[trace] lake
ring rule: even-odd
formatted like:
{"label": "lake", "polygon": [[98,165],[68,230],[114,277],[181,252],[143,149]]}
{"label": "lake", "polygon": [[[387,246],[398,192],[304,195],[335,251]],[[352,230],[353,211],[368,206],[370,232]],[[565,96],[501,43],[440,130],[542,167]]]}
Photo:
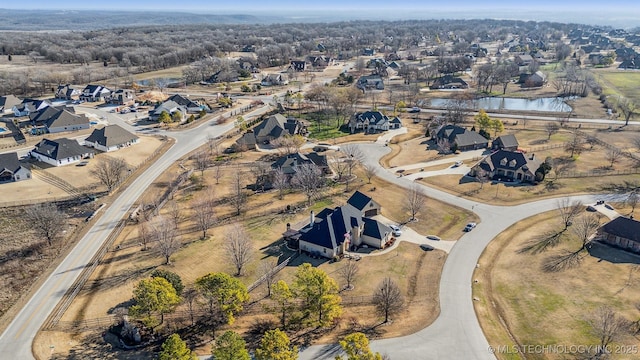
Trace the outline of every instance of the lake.
{"label": "lake", "polygon": [[[553,112],[569,112],[573,109],[564,101],[568,98],[552,97],[534,99],[512,98],[487,97],[473,100],[474,109],[484,109],[488,111],[497,110],[524,111]],[[428,106],[441,108],[445,108],[450,99],[434,98],[436,99],[425,100],[423,106],[426,107]]]}

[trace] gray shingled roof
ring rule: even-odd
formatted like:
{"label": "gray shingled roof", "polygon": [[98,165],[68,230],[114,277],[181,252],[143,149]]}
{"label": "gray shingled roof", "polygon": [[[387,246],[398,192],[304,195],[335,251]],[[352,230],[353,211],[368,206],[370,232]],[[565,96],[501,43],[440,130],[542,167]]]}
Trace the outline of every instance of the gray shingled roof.
{"label": "gray shingled roof", "polygon": [[519,144],[514,134],[507,134],[505,135],[500,136],[494,140],[494,143],[498,144],[503,148],[517,147]]}
{"label": "gray shingled roof", "polygon": [[59,160],[76,156],[82,156],[90,153],[94,153],[94,151],[80,145],[76,140],[64,138],[61,138],[56,140],[43,139],[40,143],[38,143],[33,151],[55,160]]}
{"label": "gray shingled roof", "polygon": [[13,152],[9,153],[0,154],[0,173],[7,171],[14,173],[19,170],[21,166],[19,162],[17,152]]}
{"label": "gray shingled roof", "polygon": [[368,203],[372,200],[372,198],[364,194],[359,191],[356,191],[347,201],[347,203],[359,210],[363,210]]}
{"label": "gray shingled roof", "polygon": [[108,147],[115,146],[123,144],[128,143],[139,138],[138,137],[118,125],[115,124],[106,126],[100,129],[95,129],[89,137],[85,141],[99,144],[103,146]]}
{"label": "gray shingled roof", "polygon": [[11,109],[12,107],[21,103],[21,100],[13,95],[8,95],[0,97],[0,108],[7,109]]}
{"label": "gray shingled roof", "polygon": [[83,114],[74,114],[64,109],[62,109],[56,114],[49,118],[44,121],[46,127],[49,128],[65,127],[79,125],[84,125],[90,123],[89,119]]}
{"label": "gray shingled roof", "polygon": [[613,235],[636,242],[640,242],[640,222],[636,220],[620,216],[602,226],[602,230],[607,233]]}

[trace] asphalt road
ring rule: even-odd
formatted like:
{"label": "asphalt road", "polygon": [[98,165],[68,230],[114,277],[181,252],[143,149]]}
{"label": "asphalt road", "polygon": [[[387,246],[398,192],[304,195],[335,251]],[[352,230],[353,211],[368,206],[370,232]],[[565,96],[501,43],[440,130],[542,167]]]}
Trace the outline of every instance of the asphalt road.
{"label": "asphalt road", "polygon": [[[129,210],[134,203],[152,183],[159,176],[177,160],[205,143],[208,136],[220,136],[233,128],[233,121],[220,125],[215,125],[215,119],[194,128],[181,132],[167,132],[162,134],[175,138],[177,142],[118,196],[102,215],[95,224],[46,280],[0,336],[0,359],[33,359],[31,347],[36,334],[57,304],[95,254],[119,221]],[[268,110],[269,106],[265,106],[243,115],[247,118],[260,115]]]}
{"label": "asphalt road", "polygon": [[[491,240],[514,223],[539,213],[556,209],[557,199],[548,199],[515,206],[495,206],[483,204],[457,197],[422,185],[423,192],[428,196],[474,212],[481,218],[476,228],[463,236],[453,247],[446,260],[440,283],[440,301],[441,313],[434,323],[428,327],[408,336],[371,341],[372,350],[389,355],[393,359],[437,359],[441,360],[476,359],[495,359],[479,324],[474,310],[472,296],[473,272],[477,264],[482,252]],[[395,174],[379,166],[378,159],[391,149],[378,144],[357,144],[367,156],[365,162],[373,164],[379,167],[377,175],[390,182],[403,187],[410,187],[415,182]],[[341,352],[336,344],[314,346],[304,349],[300,355],[300,360],[332,359]],[[616,197],[611,195],[587,195],[571,197],[589,205],[598,200],[612,201]]]}

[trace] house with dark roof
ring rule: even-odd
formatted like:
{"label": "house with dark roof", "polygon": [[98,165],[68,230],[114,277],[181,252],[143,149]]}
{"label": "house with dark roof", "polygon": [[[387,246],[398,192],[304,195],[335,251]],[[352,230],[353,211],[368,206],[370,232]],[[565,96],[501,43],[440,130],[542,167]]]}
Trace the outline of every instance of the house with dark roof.
{"label": "house with dark roof", "polygon": [[172,100],[167,100],[157,106],[149,112],[149,119],[153,121],[158,121],[162,113],[165,112],[173,118],[175,112],[180,114],[180,119],[182,120],[186,119],[187,109],[183,106]]}
{"label": "house with dark roof", "polygon": [[67,84],[63,85],[58,85],[58,86],[55,92],[55,97],[56,99],[67,100],[72,100],[76,98],[80,95],[80,91],[74,88],[72,88],[70,84]]}
{"label": "house with dark roof", "polygon": [[38,160],[54,166],[62,166],[79,162],[84,159],[93,157],[94,151],[80,145],[76,140],[64,138],[54,140],[44,139],[39,143],[35,147],[30,153],[31,156]]}
{"label": "house with dark roof", "polygon": [[203,110],[208,111],[211,109],[205,104],[201,104],[179,94],[175,94],[168,98],[167,101],[173,101],[186,109],[187,113],[198,113]]}
{"label": "house with dark roof", "polygon": [[491,150],[500,150],[517,151],[519,144],[515,135],[511,134],[507,134],[498,137],[492,141]]}
{"label": "house with dark roof", "polygon": [[535,183],[535,172],[539,167],[542,161],[535,157],[536,154],[526,155],[521,152],[502,150],[498,150],[487,156],[472,167],[469,175],[474,177],[481,176],[500,181],[527,183]]}
{"label": "house with dark roof", "polygon": [[56,133],[68,131],[76,131],[90,128],[90,120],[83,114],[75,114],[65,108],[51,108],[57,110],[54,112],[45,111],[44,116],[38,116],[36,121],[42,123],[48,133]]}
{"label": "house with dark roof", "polygon": [[43,109],[51,105],[50,101],[45,100],[29,99],[24,99],[21,103],[13,106],[12,111],[16,117],[25,116],[29,116],[30,113],[38,111]]}
{"label": "house with dark roof", "polygon": [[378,75],[371,75],[367,76],[361,76],[356,83],[356,87],[364,91],[369,90],[384,90],[384,82],[382,78]]}
{"label": "house with dark roof", "polygon": [[547,79],[545,74],[540,71],[538,71],[532,74],[528,74],[524,73],[520,75],[518,82],[524,88],[528,88],[541,87],[546,83]]}
{"label": "house with dark roof", "polygon": [[402,127],[402,122],[397,116],[391,119],[379,111],[369,111],[355,114],[349,121],[349,127],[352,134],[359,130],[363,130],[366,133],[372,133],[380,131],[386,131],[392,129],[397,129]]}
{"label": "house with dark roof", "polygon": [[272,169],[281,169],[286,174],[291,177],[296,174],[298,168],[305,164],[314,164],[325,174],[330,172],[326,156],[313,152],[305,154],[298,153],[288,154],[281,157],[271,164]]}
{"label": "house with dark roof", "polygon": [[112,91],[109,89],[101,85],[90,84],[85,87],[81,93],[79,97],[80,100],[90,102],[106,101],[110,98]]}
{"label": "house with dark roof", "polygon": [[270,116],[257,125],[253,130],[257,143],[267,143],[277,138],[287,135],[295,135],[300,133],[304,128],[301,122],[294,118],[287,118],[280,114],[276,114]]}
{"label": "house with dark roof", "polygon": [[253,130],[249,130],[243,134],[232,146],[236,151],[255,150],[256,148],[256,138]]}
{"label": "house with dark roof", "polygon": [[488,146],[488,140],[475,131],[467,130],[466,129],[456,125],[448,124],[449,125],[444,125],[439,128],[436,133],[436,141],[445,140],[452,146],[456,146],[458,150],[462,151],[475,150],[485,148]]}
{"label": "house with dark roof", "polygon": [[306,67],[306,61],[294,60],[293,59],[290,63],[290,68],[295,71],[300,72],[305,71]]}
{"label": "house with dark roof", "polygon": [[104,152],[116,151],[122,148],[131,146],[139,142],[139,138],[135,135],[116,124],[111,125],[99,129],[95,129],[90,136],[85,139],[85,146],[91,147]]}
{"label": "house with dark roof", "polygon": [[595,240],[616,247],[636,253],[640,253],[640,221],[621,216],[610,221],[599,228],[596,233]]}
{"label": "house with dark roof", "polygon": [[311,211],[309,224],[302,228],[297,234],[299,251],[331,259],[342,256],[346,251],[353,250],[365,245],[369,247],[380,249],[385,247],[389,244],[392,237],[392,231],[388,226],[364,214],[379,214],[379,205],[366,195],[356,192],[344,205],[333,209],[325,208],[317,216]]}
{"label": "house with dark roof", "polygon": [[462,79],[458,77],[453,77],[455,76],[449,74],[438,78],[434,80],[432,84],[430,85],[430,89],[452,90],[455,89],[466,89],[469,87],[467,82]]}
{"label": "house with dark roof", "polygon": [[321,70],[326,68],[334,64],[334,59],[329,56],[323,55],[312,55],[308,57],[307,56],[307,61],[311,66],[313,69],[317,70]]}
{"label": "house with dark roof", "polygon": [[31,172],[29,168],[21,165],[19,161],[18,156],[16,152],[0,154],[0,183],[12,182],[26,180],[31,178]]}
{"label": "house with dark roof", "polygon": [[527,66],[531,64],[534,60],[532,56],[527,54],[523,54],[519,55],[516,55],[514,60],[517,65],[520,66]]}
{"label": "house with dark roof", "polygon": [[13,95],[7,95],[5,96],[1,96],[0,99],[0,113],[11,113],[14,106],[18,105],[23,101]]}

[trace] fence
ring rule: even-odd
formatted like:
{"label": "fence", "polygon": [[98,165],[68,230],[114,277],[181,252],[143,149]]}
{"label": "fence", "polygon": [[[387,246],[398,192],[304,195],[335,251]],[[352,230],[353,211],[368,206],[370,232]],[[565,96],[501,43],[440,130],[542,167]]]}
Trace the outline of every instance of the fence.
{"label": "fence", "polygon": [[274,268],[270,270],[270,272],[266,274],[261,277],[248,287],[248,292],[252,291],[267,280],[268,277],[272,277],[274,276],[281,270],[286,266],[288,265],[291,260],[296,258],[299,254],[295,253],[286,259],[281,263]]}
{"label": "fence", "polygon": [[627,175],[636,174],[640,174],[640,169],[627,169],[625,170],[614,170],[610,171],[604,170],[597,170],[582,172],[571,172],[567,171],[565,172],[561,172],[558,174],[558,178],[578,178],[585,177],[608,176]]}
{"label": "fence", "polygon": [[118,237],[125,225],[125,220],[120,220],[116,225],[114,229],[109,235],[106,241],[101,246],[98,251],[93,257],[90,262],[82,271],[80,275],[64,295],[62,300],[58,304],[43,326],[44,329],[54,329],[79,292],[84,286],[91,275],[99,264],[104,255]]}

